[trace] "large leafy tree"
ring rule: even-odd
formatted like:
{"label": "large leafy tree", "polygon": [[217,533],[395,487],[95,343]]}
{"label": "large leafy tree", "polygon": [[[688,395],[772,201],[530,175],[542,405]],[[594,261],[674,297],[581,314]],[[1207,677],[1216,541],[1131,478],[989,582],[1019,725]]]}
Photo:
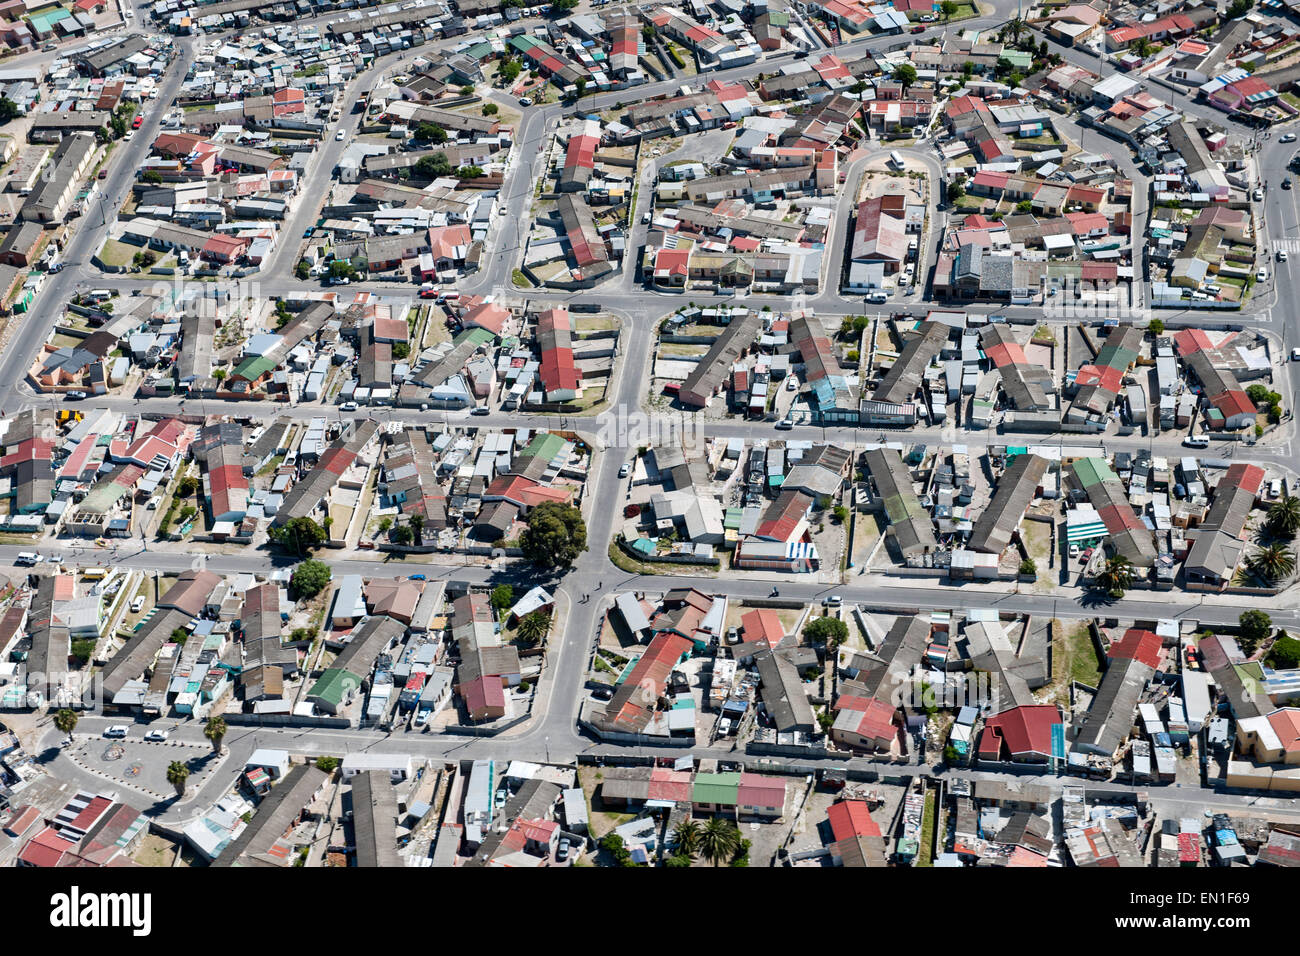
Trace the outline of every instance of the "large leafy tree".
{"label": "large leafy tree", "polygon": [[1300,497],[1291,495],[1285,495],[1280,498],[1268,509],[1266,522],[1268,531],[1275,536],[1292,540],[1300,529]]}
{"label": "large leafy tree", "polygon": [[307,555],[312,550],[324,544],[327,539],[327,534],[324,528],[309,516],[294,517],[276,532],[276,540],[283,546],[301,557]]}
{"label": "large leafy tree", "polygon": [[804,636],[812,643],[824,643],[830,645],[837,645],[843,642],[848,636],[848,629],[844,621],[833,617],[818,617],[810,621],[803,629]]}
{"label": "large leafy tree", "polygon": [[168,766],[166,773],[166,778],[176,789],[178,798],[183,797],[185,792],[186,782],[190,774],[189,768],[182,761],[172,761]]}
{"label": "large leafy tree", "polygon": [[580,511],[573,506],[554,502],[547,502],[533,509],[528,518],[528,526],[521,538],[520,545],[524,555],[536,565],[545,569],[569,567],[587,547],[587,529]]}
{"label": "large leafy tree", "polygon": [[733,855],[740,846],[740,833],[734,823],[720,818],[715,818],[708,821],[703,828],[700,835],[700,848],[704,856],[715,865]]}
{"label": "large leafy tree", "polygon": [[906,90],[917,81],[917,72],[914,66],[909,63],[902,63],[893,70],[893,78],[901,84],[904,90]]}
{"label": "large leafy tree", "polygon": [[1239,642],[1248,653],[1253,652],[1256,646],[1270,636],[1272,632],[1272,624],[1270,616],[1262,611],[1253,609],[1243,612],[1239,617]]}
{"label": "large leafy tree", "polygon": [[61,732],[65,734],[71,734],[74,730],[78,721],[78,716],[74,711],[68,708],[62,708],[55,714],[54,721],[55,727]]}
{"label": "large leafy tree", "polygon": [[328,584],[331,579],[331,568],[323,562],[313,559],[309,559],[302,562],[295,568],[291,578],[291,583],[296,594],[303,598],[310,598],[321,592]]}
{"label": "large leafy tree", "polygon": [[1253,572],[1268,583],[1272,584],[1287,578],[1294,573],[1296,565],[1296,557],[1294,552],[1284,544],[1275,542],[1256,549],[1248,560],[1248,565]]}
{"label": "large leafy tree", "polygon": [[543,639],[550,629],[551,621],[547,615],[540,611],[534,611],[520,619],[517,632],[520,641],[529,647],[533,647]]}
{"label": "large leafy tree", "polygon": [[510,608],[514,604],[513,591],[513,586],[509,584],[502,584],[495,587],[492,591],[490,597],[491,606],[500,613]]}
{"label": "large leafy tree", "polygon": [[220,754],[222,749],[222,742],[227,732],[228,728],[224,718],[218,715],[210,718],[204,729],[204,736],[212,743],[215,754]]}
{"label": "large leafy tree", "polygon": [[1120,599],[1132,584],[1133,578],[1133,571],[1131,563],[1125,556],[1117,554],[1108,559],[1097,577],[1098,584],[1111,598]]}

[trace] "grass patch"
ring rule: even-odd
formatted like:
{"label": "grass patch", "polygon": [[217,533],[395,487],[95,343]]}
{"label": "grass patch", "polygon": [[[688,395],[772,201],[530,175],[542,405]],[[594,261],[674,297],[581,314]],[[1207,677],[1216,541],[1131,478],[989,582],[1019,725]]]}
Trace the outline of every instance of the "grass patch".
{"label": "grass patch", "polygon": [[1101,675],[1100,662],[1086,624],[1079,625],[1067,635],[1063,635],[1064,627],[1056,622],[1056,636],[1053,641],[1054,677],[1059,682],[1075,681],[1095,688],[1099,686]]}
{"label": "grass patch", "polygon": [[931,867],[933,863],[933,846],[937,815],[937,806],[934,791],[927,791],[916,863],[917,867]]}
{"label": "grass patch", "polygon": [[521,269],[516,268],[512,272],[513,283],[518,287],[529,288],[535,287],[533,283]]}

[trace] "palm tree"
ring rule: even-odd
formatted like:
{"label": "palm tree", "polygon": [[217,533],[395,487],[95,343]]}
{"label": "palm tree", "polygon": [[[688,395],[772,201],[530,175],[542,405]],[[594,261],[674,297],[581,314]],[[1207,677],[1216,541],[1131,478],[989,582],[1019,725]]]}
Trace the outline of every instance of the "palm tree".
{"label": "palm tree", "polygon": [[720,818],[713,818],[704,826],[700,835],[700,848],[704,856],[715,865],[733,855],[740,845],[740,834],[734,823]]}
{"label": "palm tree", "polygon": [[180,761],[172,761],[167,768],[166,777],[168,781],[176,788],[178,798],[183,797],[185,792],[187,778],[190,774],[190,770],[185,764]]}
{"label": "palm tree", "polygon": [[521,641],[531,647],[539,643],[548,634],[551,622],[549,617],[540,611],[535,611],[522,618],[519,622],[517,633]]}
{"label": "palm tree", "polygon": [[1271,584],[1290,577],[1296,569],[1296,557],[1294,552],[1283,544],[1276,542],[1257,549],[1249,558],[1247,563],[1251,570],[1260,577]]}
{"label": "palm tree", "polygon": [[204,731],[204,736],[212,742],[215,754],[220,754],[222,747],[222,741],[228,729],[223,717],[219,716],[213,716],[208,721]]}
{"label": "palm tree", "polygon": [[70,709],[66,708],[59,709],[54,718],[54,725],[61,732],[67,735],[73,732],[78,721],[78,717],[76,713]]}
{"label": "palm tree", "polygon": [[1097,582],[1107,593],[1111,598],[1120,598],[1131,585],[1133,577],[1131,563],[1125,556],[1117,554],[1107,560],[1104,567],[1097,577]]}
{"label": "palm tree", "polygon": [[691,857],[697,853],[700,847],[702,830],[698,822],[688,819],[677,826],[673,832],[673,837],[676,853]]}
{"label": "palm tree", "polygon": [[1268,529],[1275,536],[1292,540],[1300,529],[1300,496],[1284,495],[1269,508],[1266,521]]}

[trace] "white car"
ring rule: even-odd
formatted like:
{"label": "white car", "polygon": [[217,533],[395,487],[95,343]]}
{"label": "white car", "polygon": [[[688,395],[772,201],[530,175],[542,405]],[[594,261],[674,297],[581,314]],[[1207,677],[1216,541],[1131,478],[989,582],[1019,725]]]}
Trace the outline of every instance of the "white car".
{"label": "white car", "polygon": [[793,428],[794,424],[792,420],[788,418],[784,418],[776,423],[775,427],[780,430],[788,430]]}
{"label": "white car", "polygon": [[1286,250],[1278,250],[1276,256],[1276,260],[1283,263],[1288,261],[1288,254]]}
{"label": "white car", "polygon": [[1204,435],[1191,435],[1183,439],[1182,444],[1187,447],[1200,448],[1208,448],[1210,443],[1208,437]]}
{"label": "white car", "polygon": [[130,612],[134,614],[139,613],[143,606],[144,602],[144,596],[138,594],[132,601],[130,607]]}
{"label": "white car", "polygon": [[1279,138],[1279,142],[1284,143],[1296,142],[1297,136],[1295,133],[1286,133]]}
{"label": "white car", "polygon": [[1260,188],[1256,188],[1253,192],[1252,196],[1254,201],[1258,202],[1263,200],[1264,196],[1264,191]]}
{"label": "white car", "polygon": [[341,404],[340,406],[340,410],[346,412],[358,411],[358,404],[352,400]]}
{"label": "white car", "polygon": [[53,555],[48,559],[50,564],[55,565],[62,565],[64,561],[64,556],[60,554],[58,555]]}
{"label": "white car", "polygon": [[838,606],[842,604],[842,596],[838,595],[833,595],[823,598],[822,603],[823,606]]}
{"label": "white car", "polygon": [[1268,270],[1264,268],[1259,268],[1261,269],[1257,270],[1256,277],[1257,281],[1262,282],[1268,280]]}
{"label": "white car", "polygon": [[336,133],[335,138],[336,141],[343,141],[345,138],[345,134],[344,130],[339,129]]}
{"label": "white car", "polygon": [[621,479],[627,477],[630,472],[630,463],[624,463],[620,468],[617,476]]}
{"label": "white car", "polygon": [[150,742],[163,742],[167,740],[170,732],[163,730],[151,730],[144,735],[144,740]]}
{"label": "white car", "polygon": [[1292,348],[1290,357],[1292,361],[1300,361],[1300,347]]}
{"label": "white car", "polygon": [[103,737],[108,738],[123,738],[127,737],[129,729],[127,725],[111,725],[103,731]]}

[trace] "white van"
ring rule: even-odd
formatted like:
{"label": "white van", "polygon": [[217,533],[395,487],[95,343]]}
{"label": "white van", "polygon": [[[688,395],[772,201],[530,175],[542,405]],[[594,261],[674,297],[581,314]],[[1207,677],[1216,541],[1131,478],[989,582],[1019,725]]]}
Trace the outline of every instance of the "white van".
{"label": "white van", "polygon": [[140,612],[145,600],[143,595],[137,595],[132,601],[130,607],[131,613],[135,614]]}
{"label": "white van", "polygon": [[889,164],[898,170],[902,170],[905,165],[902,155],[897,151],[892,151],[889,153],[888,160]]}
{"label": "white van", "polygon": [[19,566],[33,566],[37,564],[42,560],[42,556],[37,553],[31,552],[20,552],[17,557],[15,563]]}

